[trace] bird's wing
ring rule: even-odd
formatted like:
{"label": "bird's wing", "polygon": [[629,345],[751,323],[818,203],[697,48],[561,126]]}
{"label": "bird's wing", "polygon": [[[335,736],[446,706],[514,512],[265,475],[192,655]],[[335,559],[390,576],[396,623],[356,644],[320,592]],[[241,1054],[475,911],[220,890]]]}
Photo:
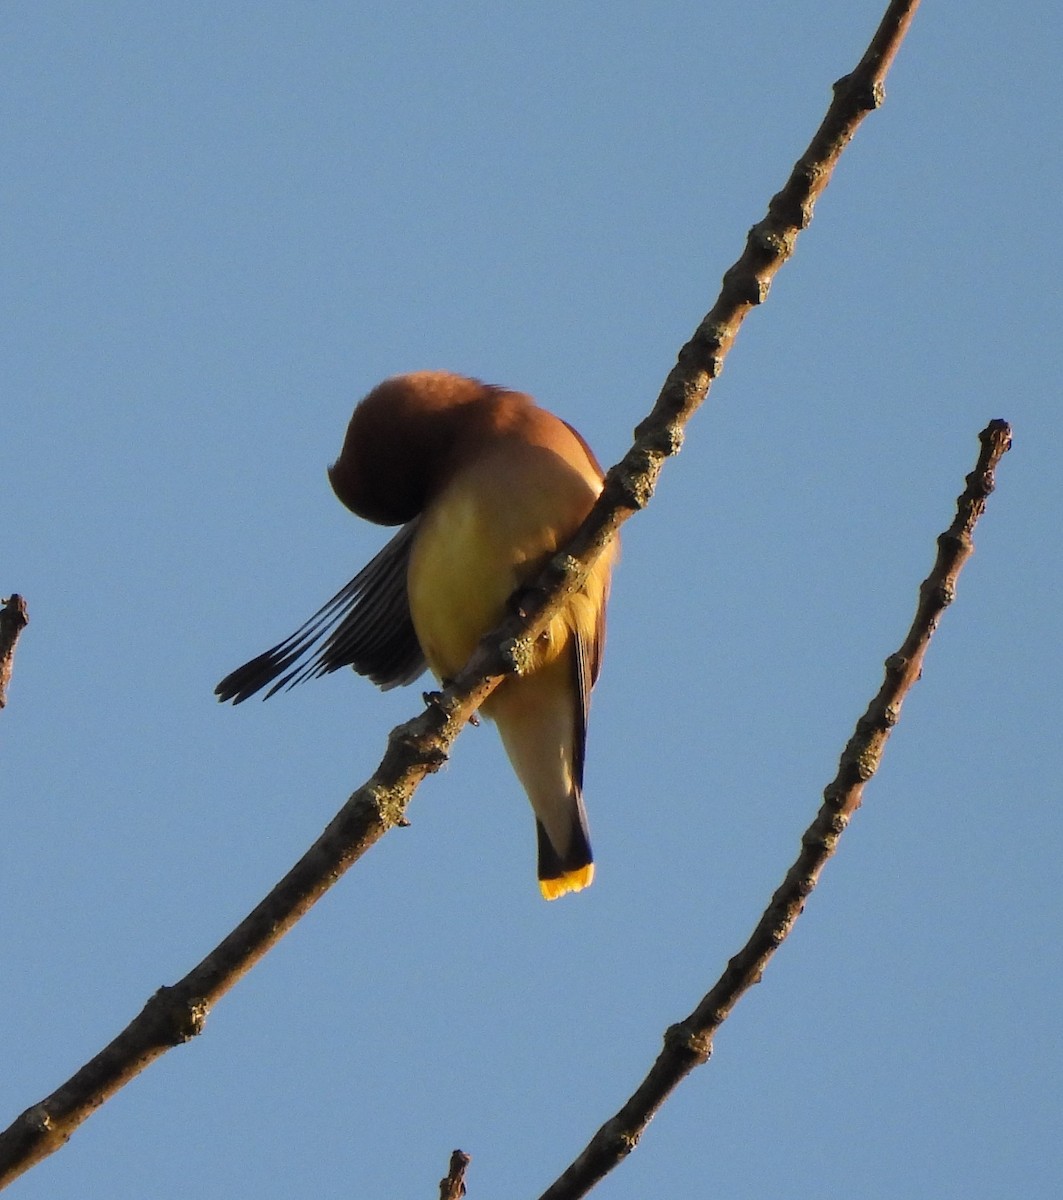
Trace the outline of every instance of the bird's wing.
{"label": "bird's wing", "polygon": [[284,641],[233,671],[214,689],[220,700],[238,704],[271,683],[264,699],[286,687],[350,666],[385,690],[414,681],[427,667],[410,618],[406,579],[409,554],[417,523],[415,519],[404,526],[382,550],[304,625]]}
{"label": "bird's wing", "polygon": [[572,646],[576,691],[575,724],[573,735],[573,775],[578,791],[582,791],[587,730],[592,689],[597,681],[600,672],[606,633],[606,612],[604,602],[597,612],[595,626],[589,635],[576,625],[573,630]]}

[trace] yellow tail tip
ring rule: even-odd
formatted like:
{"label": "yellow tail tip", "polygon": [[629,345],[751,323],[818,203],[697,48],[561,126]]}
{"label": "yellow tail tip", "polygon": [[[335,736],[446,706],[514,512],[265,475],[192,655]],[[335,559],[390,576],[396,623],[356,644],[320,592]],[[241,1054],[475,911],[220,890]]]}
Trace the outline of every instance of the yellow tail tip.
{"label": "yellow tail tip", "polygon": [[546,900],[551,901],[571,892],[578,892],[589,886],[593,881],[595,864],[591,863],[574,871],[568,872],[559,877],[539,880],[539,885],[543,896]]}

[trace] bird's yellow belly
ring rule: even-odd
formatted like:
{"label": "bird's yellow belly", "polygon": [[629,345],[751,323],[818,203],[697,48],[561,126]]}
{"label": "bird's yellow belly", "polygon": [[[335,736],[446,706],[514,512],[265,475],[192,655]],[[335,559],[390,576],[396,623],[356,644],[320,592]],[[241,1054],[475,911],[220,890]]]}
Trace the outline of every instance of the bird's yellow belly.
{"label": "bird's yellow belly", "polygon": [[[555,478],[511,479],[509,488],[485,487],[483,478],[469,477],[451,486],[424,512],[411,553],[408,575],[408,594],[412,621],[429,666],[439,679],[452,679],[468,661],[480,639],[503,619],[507,600],[521,583],[535,574],[560,543],[570,536],[594,501],[598,490],[575,472],[558,472]],[[543,643],[543,657],[553,657],[565,639],[566,619],[562,616],[556,619]]]}
{"label": "bird's yellow belly", "polygon": [[411,554],[408,577],[410,612],[418,638],[432,672],[440,679],[451,679],[466,664],[481,637],[502,619],[507,598],[519,583],[512,557],[512,548],[501,543],[473,497],[458,495],[424,515]]}

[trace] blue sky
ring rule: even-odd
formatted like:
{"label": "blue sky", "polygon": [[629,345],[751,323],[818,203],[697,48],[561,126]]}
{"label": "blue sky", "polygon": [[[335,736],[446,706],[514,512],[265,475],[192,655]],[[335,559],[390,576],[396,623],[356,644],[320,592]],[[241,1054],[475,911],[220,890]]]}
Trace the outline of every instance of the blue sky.
{"label": "blue sky", "polygon": [[[889,79],[887,105],[864,124],[766,305],[752,316],[649,509],[627,525],[590,736],[586,791],[599,867],[592,890],[549,906],[537,896],[532,819],[490,726],[465,731],[448,766],[414,798],[411,829],[394,831],[213,1011],[203,1036],[151,1067],[9,1193],[19,1198],[432,1196],[454,1146],[471,1152],[470,1196],[537,1196],[630,1093],[657,1052],[664,1027],[690,1010],[744,940],[789,864],[847,737],[898,644],[987,420],[1005,416],[1016,430],[970,562],[876,780],[793,936],[717,1038],[715,1057],[670,1100],[630,1159],[594,1193],[615,1200],[652,1196],[1052,1196],[1059,1177],[1061,753],[1060,499],[1058,5],[1024,0],[1005,6],[926,3]],[[418,689],[382,694],[349,672],[234,711],[214,703],[216,679],[295,628],[372,556],[387,535],[343,511],[325,482],[355,400],[389,373],[440,366],[532,392],[613,463],[825,109],[831,82],[857,62],[883,2],[564,5],[116,3],[7,3],[1,16],[3,387],[1,593],[22,592],[31,608],[0,730],[2,760],[0,1125],[52,1090],[126,1024],[156,988],[185,974],[266,892],[378,762],[390,727],[419,709]]]}

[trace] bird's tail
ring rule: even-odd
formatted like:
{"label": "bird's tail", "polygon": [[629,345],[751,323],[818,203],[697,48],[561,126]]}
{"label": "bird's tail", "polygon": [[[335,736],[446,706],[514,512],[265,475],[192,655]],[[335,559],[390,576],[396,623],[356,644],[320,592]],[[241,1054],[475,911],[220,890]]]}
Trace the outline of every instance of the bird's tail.
{"label": "bird's tail", "polygon": [[559,854],[551,841],[543,824],[537,820],[538,854],[538,876],[541,893],[546,900],[553,900],[571,892],[581,891],[592,883],[594,875],[593,857],[589,841],[585,812],[581,797],[577,795],[573,813],[573,824],[567,848],[563,856]]}

